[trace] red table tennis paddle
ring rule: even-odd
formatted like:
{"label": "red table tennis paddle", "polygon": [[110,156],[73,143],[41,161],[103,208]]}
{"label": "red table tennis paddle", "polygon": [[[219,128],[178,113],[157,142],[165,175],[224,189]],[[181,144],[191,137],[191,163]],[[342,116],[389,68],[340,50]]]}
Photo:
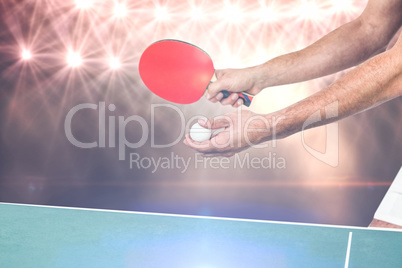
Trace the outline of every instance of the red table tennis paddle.
{"label": "red table tennis paddle", "polygon": [[[139,73],[145,85],[155,94],[164,99],[175,103],[186,104],[192,103],[198,101],[203,95],[207,89],[214,75],[215,71],[212,60],[206,52],[196,46],[183,41],[166,39],[155,42],[145,49],[139,61]],[[243,100],[243,105],[250,106],[253,96],[246,93],[238,93],[239,97]],[[225,90],[221,91],[226,99],[231,93]]]}

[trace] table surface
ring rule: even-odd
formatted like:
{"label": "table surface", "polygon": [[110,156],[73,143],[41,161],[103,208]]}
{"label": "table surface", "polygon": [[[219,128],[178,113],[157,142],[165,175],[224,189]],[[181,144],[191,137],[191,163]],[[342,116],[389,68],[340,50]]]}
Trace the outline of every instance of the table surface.
{"label": "table surface", "polygon": [[164,214],[85,209],[43,206],[0,203],[0,263],[6,267],[202,267],[322,267],[402,267],[402,232],[388,230],[288,223]]}

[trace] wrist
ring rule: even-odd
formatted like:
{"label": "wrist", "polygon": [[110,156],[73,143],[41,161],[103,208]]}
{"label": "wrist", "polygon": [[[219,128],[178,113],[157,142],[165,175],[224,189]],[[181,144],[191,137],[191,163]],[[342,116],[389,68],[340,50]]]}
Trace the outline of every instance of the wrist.
{"label": "wrist", "polygon": [[[284,84],[288,83],[283,81],[278,80],[278,77],[283,76],[284,72],[286,72],[284,68],[282,68],[283,66],[283,60],[279,60],[279,58],[275,58],[255,67],[256,68],[255,73],[256,74],[255,79],[256,83],[256,87],[260,89],[260,91],[264,89],[265,88],[280,85],[286,83]],[[280,71],[282,70],[283,72]]]}
{"label": "wrist", "polygon": [[262,91],[264,89],[270,86],[269,77],[269,72],[266,71],[267,67],[266,68],[265,64],[255,66],[251,67],[248,68],[252,78],[253,84],[253,92],[250,92],[255,95]]}
{"label": "wrist", "polygon": [[262,138],[263,141],[267,141],[285,138],[299,131],[295,121],[298,121],[294,117],[290,116],[291,114],[286,108],[269,114],[264,115],[265,119],[269,124],[269,131],[265,132]]}

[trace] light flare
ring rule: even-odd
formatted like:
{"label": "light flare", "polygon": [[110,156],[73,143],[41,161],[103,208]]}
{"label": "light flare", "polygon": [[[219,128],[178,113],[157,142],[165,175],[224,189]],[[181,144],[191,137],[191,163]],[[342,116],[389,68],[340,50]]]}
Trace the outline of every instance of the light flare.
{"label": "light flare", "polygon": [[347,0],[332,0],[331,3],[334,12],[341,13],[347,13],[347,14],[353,11],[355,8],[353,4],[353,1]]}
{"label": "light flare", "polygon": [[242,23],[244,17],[243,12],[244,12],[238,5],[234,4],[227,4],[223,11],[222,15],[222,19],[227,22],[229,23],[238,24]]}
{"label": "light flare", "polygon": [[128,12],[127,6],[123,3],[116,3],[114,9],[114,16],[118,18],[122,18],[127,16]]}
{"label": "light flare", "polygon": [[29,50],[24,49],[21,54],[21,58],[24,60],[28,60],[32,59],[33,55],[32,54]]}
{"label": "light flare", "polygon": [[109,63],[110,68],[113,70],[115,70],[121,68],[121,64],[119,59],[115,57],[111,57],[113,58],[110,58]]}
{"label": "light flare", "polygon": [[95,1],[93,0],[75,0],[76,7],[80,9],[87,9],[91,8],[94,4]]}
{"label": "light flare", "polygon": [[194,6],[193,8],[192,6],[191,15],[191,19],[194,20],[198,21],[199,20],[203,19],[203,18],[205,15],[203,9],[200,7]]}
{"label": "light flare", "polygon": [[169,19],[170,15],[166,7],[162,6],[157,6],[155,9],[154,14],[156,19],[160,21],[164,21]]}
{"label": "light flare", "polygon": [[78,67],[82,65],[82,59],[79,52],[71,51],[69,51],[66,59],[69,66],[70,67],[74,68]]}
{"label": "light flare", "polygon": [[323,18],[325,11],[321,6],[320,4],[314,1],[303,1],[297,9],[294,11],[298,13],[298,15],[299,19],[307,21],[318,21]]}
{"label": "light flare", "polygon": [[261,20],[266,22],[275,21],[278,16],[278,14],[270,7],[263,7],[259,12],[260,21]]}
{"label": "light flare", "polygon": [[[222,1],[206,5],[204,1],[144,1],[122,0],[71,0],[73,6],[54,0],[28,1],[36,10],[29,21],[18,19],[23,17],[26,11],[17,8],[18,4],[0,0],[7,4],[9,10],[6,23],[16,42],[0,49],[15,53],[15,47],[25,48],[17,52],[20,59],[26,61],[36,57],[24,44],[35,44],[35,52],[42,56],[34,61],[33,75],[40,77],[42,70],[51,69],[62,61],[69,67],[76,68],[85,64],[82,74],[88,72],[92,74],[101,73],[99,79],[106,82],[112,89],[114,83],[127,83],[125,74],[129,73],[131,77],[142,52],[146,46],[160,39],[171,38],[180,39],[196,44],[202,48],[213,58],[216,68],[241,68],[264,62],[274,57],[297,50],[315,41],[326,33],[358,16],[364,8],[366,1],[348,0],[331,0],[265,1],[261,0],[249,1]],[[322,87],[320,80],[310,82],[309,87],[297,86],[298,90],[289,91],[292,100],[302,94],[315,92]],[[117,77],[109,77],[101,66],[114,70],[121,69]],[[49,80],[78,79],[55,73]],[[88,84],[83,84],[89,95],[92,94],[90,88],[90,79]],[[121,65],[122,58],[131,64]],[[65,55],[66,48],[74,48]],[[269,101],[264,103],[264,107],[271,105]],[[86,11],[76,13],[78,8]],[[125,92],[131,96],[128,88]],[[116,23],[121,18],[125,19]],[[51,82],[41,81],[46,84]]]}

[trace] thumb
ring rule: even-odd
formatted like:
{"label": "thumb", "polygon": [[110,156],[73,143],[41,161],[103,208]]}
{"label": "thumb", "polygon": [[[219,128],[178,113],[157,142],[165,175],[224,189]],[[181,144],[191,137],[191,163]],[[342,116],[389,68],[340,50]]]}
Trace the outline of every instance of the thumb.
{"label": "thumb", "polygon": [[208,92],[207,90],[206,98],[209,100],[215,97],[221,90],[222,86],[220,81],[218,80],[214,82],[211,82],[208,87]]}
{"label": "thumb", "polygon": [[221,79],[224,73],[224,70],[216,70],[215,73],[215,78],[216,76],[217,80],[211,82],[208,87],[207,96],[206,94],[207,99],[210,99],[216,96],[219,92],[223,90],[225,86],[223,82],[224,80]]}
{"label": "thumb", "polygon": [[206,128],[213,129],[225,128],[230,126],[230,118],[224,116],[220,116],[222,117],[212,118],[207,119],[205,118],[199,119],[198,122],[199,125]]}

